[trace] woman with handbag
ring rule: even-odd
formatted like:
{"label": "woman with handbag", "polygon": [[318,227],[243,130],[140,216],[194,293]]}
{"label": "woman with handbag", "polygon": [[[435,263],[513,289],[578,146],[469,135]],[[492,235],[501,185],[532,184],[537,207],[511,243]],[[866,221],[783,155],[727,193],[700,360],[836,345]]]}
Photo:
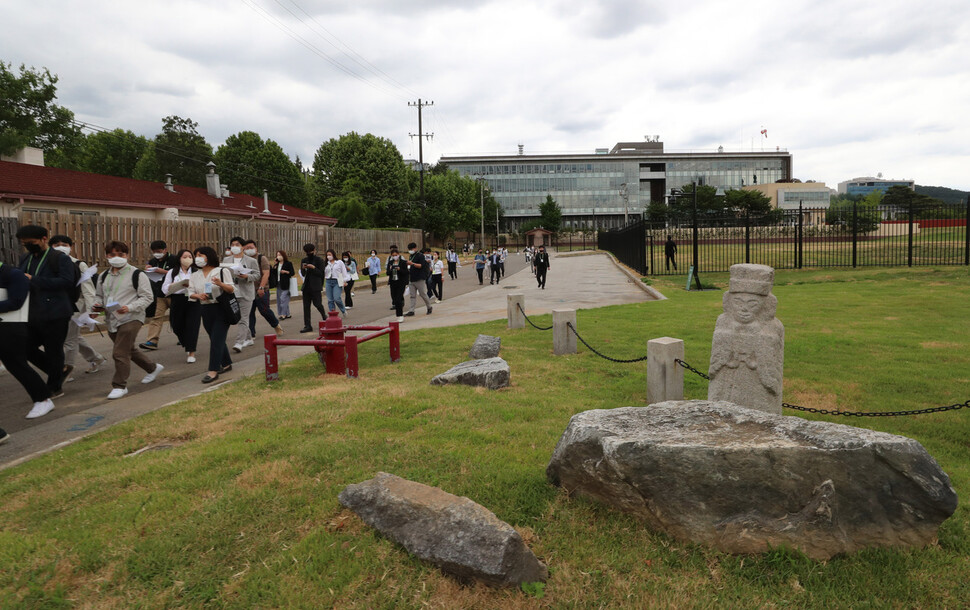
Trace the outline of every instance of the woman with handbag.
{"label": "woman with handbag", "polygon": [[197,248],[194,252],[194,261],[198,270],[191,275],[188,288],[189,300],[201,303],[202,323],[210,339],[208,372],[202,379],[202,383],[210,383],[218,379],[220,374],[231,370],[232,364],[226,340],[231,325],[239,322],[239,309],[236,303],[235,313],[231,313],[231,305],[235,300],[233,295],[235,288],[230,271],[220,268],[218,255],[214,249],[205,246]]}
{"label": "woman with handbag", "polygon": [[171,269],[167,272],[162,284],[162,294],[170,298],[169,318],[172,329],[187,355],[187,363],[196,363],[195,355],[200,327],[201,317],[201,305],[197,302],[188,300],[189,289],[186,282],[190,280],[192,275],[197,269],[194,265],[194,255],[191,251],[182,249],[177,255],[180,267]]}
{"label": "woman with handbag", "polygon": [[324,272],[326,297],[329,311],[334,311],[335,307],[339,308],[342,314],[346,317],[346,308],[341,298],[341,294],[343,286],[349,279],[349,275],[343,262],[337,258],[336,251],[329,248],[326,252],[326,264]]}
{"label": "woman with handbag", "polygon": [[269,283],[270,288],[276,288],[277,292],[277,313],[280,320],[291,318],[290,311],[291,280],[295,277],[295,272],[293,263],[289,261],[285,252],[279,249],[276,254],[276,259],[270,272]]}
{"label": "woman with handbag", "polygon": [[349,275],[349,279],[344,286],[344,303],[347,309],[353,308],[353,298],[354,294],[352,291],[354,284],[359,278],[357,267],[357,263],[349,251],[345,251],[342,255],[342,260]]}

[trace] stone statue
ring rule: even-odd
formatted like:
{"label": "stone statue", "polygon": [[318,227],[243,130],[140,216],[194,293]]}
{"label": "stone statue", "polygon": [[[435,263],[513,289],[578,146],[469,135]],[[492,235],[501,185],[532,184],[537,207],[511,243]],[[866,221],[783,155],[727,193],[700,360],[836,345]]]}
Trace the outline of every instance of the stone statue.
{"label": "stone statue", "polygon": [[780,415],[782,410],[783,361],[784,353],[784,326],[775,318],[777,299],[771,292],[774,271],[770,266],[750,264],[737,264],[730,267],[730,286],[723,299],[723,313],[718,317],[713,337],[709,376],[708,400],[728,401],[745,407]]}

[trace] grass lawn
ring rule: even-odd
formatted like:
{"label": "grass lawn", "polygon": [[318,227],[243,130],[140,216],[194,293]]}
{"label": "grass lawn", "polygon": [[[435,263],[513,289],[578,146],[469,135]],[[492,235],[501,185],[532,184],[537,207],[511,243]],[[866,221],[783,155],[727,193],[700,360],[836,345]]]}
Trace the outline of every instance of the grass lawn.
{"label": "grass lawn", "polygon": [[[614,365],[584,350],[573,356],[553,357],[550,334],[528,328],[511,332],[496,323],[404,333],[401,363],[389,365],[383,340],[362,346],[360,380],[324,376],[314,355],[282,367],[283,391],[255,376],[126,423],[0,475],[0,607],[164,607],[168,606],[422,608],[654,607],[966,607],[970,602],[970,513],[964,503],[970,491],[970,409],[906,418],[867,418],[841,422],[914,437],[942,464],[963,502],[941,529],[937,546],[916,550],[873,550],[818,563],[786,549],[759,556],[731,556],[647,531],[634,519],[592,502],[568,497],[546,482],[543,470],[571,414],[590,409],[644,404],[646,364]],[[786,331],[785,400],[799,405],[893,412],[970,400],[970,275],[966,268],[778,271],[775,290]],[[412,558],[340,507],[335,497],[345,486],[371,477],[381,470],[470,497],[516,527],[552,573],[546,586],[525,591],[463,586]],[[685,292],[680,278],[652,278],[669,300],[578,312],[578,328],[585,339],[610,356],[628,358],[645,354],[647,339],[668,335],[686,340],[686,360],[705,370],[715,319],[722,309],[720,291]],[[460,387],[430,387],[429,377],[461,361],[478,332],[500,335],[512,372],[513,387],[496,392]],[[706,397],[705,381],[688,375],[686,390],[690,398]],[[727,275],[706,274],[704,282],[726,287]],[[172,448],[124,456],[155,442]],[[550,324],[551,316],[536,316],[537,324]]]}

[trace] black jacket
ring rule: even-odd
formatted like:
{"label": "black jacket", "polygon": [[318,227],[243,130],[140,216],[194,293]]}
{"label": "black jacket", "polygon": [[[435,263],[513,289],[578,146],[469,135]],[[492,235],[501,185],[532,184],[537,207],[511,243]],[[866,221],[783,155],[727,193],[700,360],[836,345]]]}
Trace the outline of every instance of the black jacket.
{"label": "black jacket", "polygon": [[407,284],[410,279],[409,271],[406,265],[406,261],[402,256],[396,262],[389,257],[386,266],[386,272],[389,277],[389,282],[396,284]]}
{"label": "black jacket", "polygon": [[30,284],[23,272],[13,266],[0,263],[0,288],[7,290],[6,299],[0,301],[0,322],[3,318],[3,314],[20,309],[29,292]]}
{"label": "black jacket", "polygon": [[[146,265],[160,269],[166,272],[170,270],[180,268],[180,262],[176,255],[171,253],[160,259],[155,259],[154,256],[147,261]],[[157,298],[168,296],[162,293],[162,284],[164,280],[152,281],[151,284],[153,295]]]}
{"label": "black jacket", "polygon": [[74,264],[70,257],[49,247],[46,254],[34,255],[29,253],[25,254],[18,265],[20,269],[31,276],[29,316],[30,323],[58,320],[71,317],[75,311],[70,296],[74,281]]}
{"label": "black jacket", "polygon": [[303,269],[304,276],[303,291],[322,292],[325,274],[325,269],[326,263],[318,256],[314,255],[303,258],[301,262],[301,267],[305,264],[310,264],[314,265],[315,269]]}
{"label": "black jacket", "polygon": [[536,253],[535,260],[535,267],[548,268],[549,266],[549,257],[548,253],[544,252]]}
{"label": "black jacket", "polygon": [[[295,272],[293,264],[291,261],[287,260],[272,266],[269,275],[269,288],[279,288],[279,281],[282,280],[286,290],[289,290],[290,282],[289,284],[291,278],[295,277]],[[278,281],[277,274],[277,267],[282,264],[280,271],[285,271],[289,274],[281,274]]]}

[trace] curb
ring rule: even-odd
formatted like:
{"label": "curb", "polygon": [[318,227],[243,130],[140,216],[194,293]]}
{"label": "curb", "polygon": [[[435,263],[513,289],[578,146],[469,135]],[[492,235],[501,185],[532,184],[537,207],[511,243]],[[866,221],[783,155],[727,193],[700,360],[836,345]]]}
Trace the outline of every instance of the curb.
{"label": "curb", "polygon": [[602,255],[608,256],[617,268],[621,270],[629,279],[635,285],[649,295],[655,300],[667,300],[667,297],[657,290],[641,281],[640,276],[636,274],[626,266],[618,261],[614,255],[607,251],[599,250],[597,251],[573,254],[569,253],[565,256],[579,256]]}

